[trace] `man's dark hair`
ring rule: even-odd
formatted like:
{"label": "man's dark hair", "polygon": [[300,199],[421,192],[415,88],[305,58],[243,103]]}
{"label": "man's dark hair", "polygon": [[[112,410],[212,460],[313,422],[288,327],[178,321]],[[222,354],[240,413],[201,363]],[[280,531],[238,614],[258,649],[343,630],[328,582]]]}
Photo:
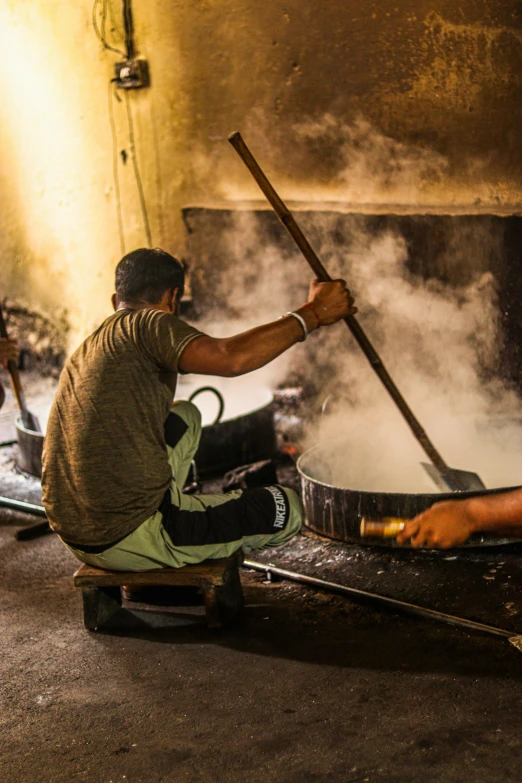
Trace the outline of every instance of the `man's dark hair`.
{"label": "man's dark hair", "polygon": [[180,298],[183,294],[184,284],[184,269],[181,263],[173,256],[158,248],[140,248],[127,254],[121,259],[116,268],[116,292],[120,301],[127,302],[144,302],[155,304],[159,302],[167,290],[174,288],[180,288]]}

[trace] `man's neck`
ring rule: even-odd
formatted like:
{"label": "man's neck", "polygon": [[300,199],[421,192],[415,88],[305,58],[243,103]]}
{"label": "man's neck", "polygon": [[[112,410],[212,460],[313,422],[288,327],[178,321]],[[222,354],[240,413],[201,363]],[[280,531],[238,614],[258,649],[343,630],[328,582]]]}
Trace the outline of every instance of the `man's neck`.
{"label": "man's neck", "polygon": [[162,306],[161,303],[151,304],[153,303],[141,303],[123,302],[119,302],[115,312],[124,311],[138,311],[144,309],[152,309],[159,310],[165,312],[170,313],[171,311]]}
{"label": "man's neck", "polygon": [[162,309],[161,306],[148,303],[141,303],[123,302],[119,302],[116,311],[138,311],[142,309]]}

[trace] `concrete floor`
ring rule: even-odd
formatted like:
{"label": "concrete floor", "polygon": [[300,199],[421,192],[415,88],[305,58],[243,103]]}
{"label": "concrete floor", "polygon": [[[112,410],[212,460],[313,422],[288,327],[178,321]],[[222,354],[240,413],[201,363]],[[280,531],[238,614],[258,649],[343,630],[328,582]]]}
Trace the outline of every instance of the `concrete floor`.
{"label": "concrete floor", "polygon": [[[0,517],[0,781],[31,783],[57,783],[80,780],[92,783],[245,783],[374,783],[518,783],[522,778],[520,725],[522,717],[522,654],[504,640],[416,619],[375,612],[344,599],[284,582],[267,584],[259,573],[243,571],[247,611],[243,623],[222,632],[211,632],[191,618],[139,611],[133,624],[94,634],[83,630],[81,598],[71,582],[76,563],[54,534],[23,543],[14,540],[15,529],[36,520],[4,510]],[[400,551],[344,545],[308,534],[257,559],[522,632],[522,546],[443,553]],[[0,449],[0,494],[39,503],[40,483],[13,473],[14,446]]]}
{"label": "concrete floor", "polygon": [[[105,783],[215,782],[220,783],[353,783],[357,781],[501,783],[521,780],[522,654],[504,641],[424,621],[376,613],[345,600],[286,583],[264,584],[262,575],[244,572],[247,617],[242,625],[217,633],[169,616],[140,612],[141,626],[94,635],[83,629],[80,597],[70,581],[76,563],[53,534],[21,544],[14,539],[15,526],[27,520],[7,513],[0,528],[1,613],[0,662],[1,711],[0,780],[27,783],[54,783],[78,780]],[[454,611],[522,631],[520,588],[522,572],[518,550],[453,556],[368,550],[303,536],[271,555],[271,560],[315,574]]]}

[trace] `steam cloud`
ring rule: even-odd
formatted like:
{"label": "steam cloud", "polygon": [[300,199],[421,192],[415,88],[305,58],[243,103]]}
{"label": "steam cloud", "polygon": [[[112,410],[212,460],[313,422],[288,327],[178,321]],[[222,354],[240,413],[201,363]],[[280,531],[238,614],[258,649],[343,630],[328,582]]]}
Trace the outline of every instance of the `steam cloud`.
{"label": "steam cloud", "polygon": [[[379,237],[359,236],[347,258],[338,265],[353,281],[361,306],[360,319],[410,405],[449,464],[478,472],[489,487],[519,483],[522,467],[520,452],[522,436],[520,399],[492,374],[498,350],[498,328],[494,278],[484,272],[468,285],[455,287],[417,277],[407,272],[404,238],[387,233]],[[382,491],[433,491],[433,486],[418,463],[427,459],[359,349],[347,349],[348,337],[339,326],[321,335],[314,348],[314,364],[327,381],[325,391],[333,395],[325,417],[308,437],[308,445],[317,440],[328,445],[314,465],[320,479],[339,486]]]}
{"label": "steam cloud", "polygon": [[[439,266],[449,282],[442,282],[441,275],[423,276],[411,269],[405,237],[384,222],[378,227],[368,217],[352,215],[349,234],[339,241],[339,217],[330,212],[296,216],[332,275],[345,277],[357,299],[360,321],[410,405],[450,466],[477,471],[489,487],[517,485],[522,477],[522,405],[519,397],[495,376],[499,346],[498,312],[494,277],[486,271],[490,255],[499,251],[500,238],[483,228],[481,232],[451,228]],[[297,346],[274,366],[251,375],[252,383],[272,383],[295,368],[316,387],[320,401],[329,397],[325,416],[309,425],[305,445],[324,444],[313,466],[316,477],[329,483],[356,489],[419,492],[435,490],[419,463],[427,459],[343,323],[315,334],[304,346]],[[211,333],[231,334],[275,317],[305,300],[308,275],[304,261],[289,244],[267,238],[265,219],[262,226],[251,214],[239,212],[222,239],[229,259],[229,272],[218,285],[217,295],[226,300],[231,318],[224,323],[221,315],[202,324]],[[328,117],[299,127],[295,133],[307,143],[323,149],[335,144],[337,169],[332,179],[332,193],[344,183],[347,201],[376,202],[376,194],[395,193],[414,212],[416,195],[445,174],[447,161],[430,150],[408,147],[377,132],[363,119],[348,127]]]}
{"label": "steam cloud", "polygon": [[431,150],[416,146],[408,146],[379,132],[364,117],[359,117],[351,124],[344,123],[332,115],[328,114],[319,120],[313,120],[299,125],[296,129],[297,139],[305,143],[305,149],[315,149],[323,156],[333,157],[335,168],[329,181],[329,187],[339,192],[344,200],[356,204],[373,204],[385,195],[392,203],[411,205],[415,203],[422,191],[429,191],[441,182],[448,171],[448,160]]}

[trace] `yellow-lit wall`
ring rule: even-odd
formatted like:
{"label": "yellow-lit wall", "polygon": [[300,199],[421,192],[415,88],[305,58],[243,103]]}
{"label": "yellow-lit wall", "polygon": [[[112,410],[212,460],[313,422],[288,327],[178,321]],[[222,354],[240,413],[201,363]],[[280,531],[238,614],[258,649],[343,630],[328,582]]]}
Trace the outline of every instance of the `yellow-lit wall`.
{"label": "yellow-lit wall", "polygon": [[[183,254],[182,206],[226,199],[259,198],[254,185],[226,141],[229,132],[241,129],[288,199],[319,199],[520,211],[522,99],[522,9],[517,0],[395,0],[133,0],[137,51],[150,62],[152,87],[128,95],[136,133],[136,149],[149,214],[153,244]],[[114,267],[121,254],[115,197],[113,144],[109,120],[109,102],[114,112],[125,246],[128,250],[146,243],[133,167],[125,102],[113,97],[109,82],[117,55],[103,50],[92,29],[92,0],[0,0],[0,293],[53,317],[65,309],[71,326],[71,347],[106,314]],[[352,171],[355,182],[338,174],[348,164],[341,154],[347,137],[356,148],[368,142],[379,167],[382,156],[429,147],[439,164],[434,179],[406,188],[404,178],[383,177],[360,162]],[[113,31],[108,16],[108,40],[121,47],[120,1],[111,0],[117,24]],[[388,147],[387,136],[399,143]],[[298,135],[306,125],[308,138]]]}

